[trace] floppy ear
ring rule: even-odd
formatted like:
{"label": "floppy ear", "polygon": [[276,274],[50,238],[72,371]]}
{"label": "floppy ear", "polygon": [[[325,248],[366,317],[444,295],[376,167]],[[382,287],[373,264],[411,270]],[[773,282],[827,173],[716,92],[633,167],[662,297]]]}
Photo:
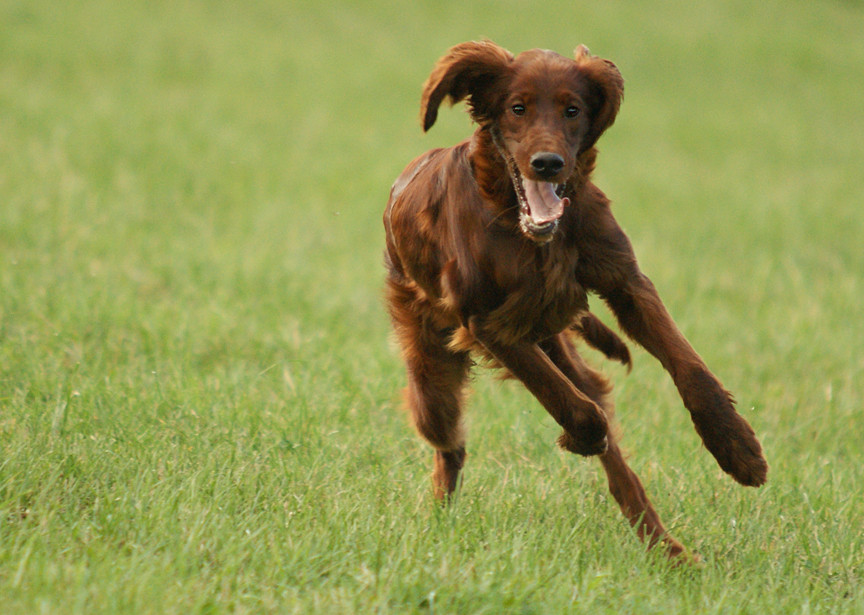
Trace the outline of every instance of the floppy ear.
{"label": "floppy ear", "polygon": [[574,51],[575,58],[578,68],[591,84],[590,92],[588,103],[591,122],[590,126],[580,147],[580,153],[586,151],[595,145],[600,136],[612,125],[618,112],[623,95],[624,82],[618,68],[610,61],[592,55],[586,46],[581,45]]}
{"label": "floppy ear", "polygon": [[488,96],[494,83],[506,74],[513,57],[509,51],[488,40],[477,42],[467,42],[452,47],[445,56],[439,59],[424,86],[421,101],[421,119],[424,131],[428,131],[436,120],[439,106],[445,97],[449,97],[452,105],[468,97],[472,118],[480,124],[489,119],[495,104]]}

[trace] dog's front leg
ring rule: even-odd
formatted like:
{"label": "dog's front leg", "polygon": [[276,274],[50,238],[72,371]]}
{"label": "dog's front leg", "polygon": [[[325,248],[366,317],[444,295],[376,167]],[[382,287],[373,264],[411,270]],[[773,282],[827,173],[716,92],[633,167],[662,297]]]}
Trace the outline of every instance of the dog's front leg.
{"label": "dog's front leg", "polygon": [[695,427],[706,447],[714,455],[722,469],[743,485],[758,486],[765,482],[768,468],[759,442],[748,422],[735,411],[733,398],[711,372],[680,331],[670,316],[649,279],[637,269],[622,285],[603,294],[625,331],[659,360],[672,377],[686,407],[689,411]]}
{"label": "dog's front leg", "polygon": [[605,453],[607,446],[608,422],[602,409],[577,388],[555,365],[537,344],[522,342],[514,344],[501,344],[493,333],[486,331],[477,317],[472,317],[469,322],[469,328],[474,337],[531,392],[551,415],[563,428],[567,437],[562,438],[559,443],[572,452],[587,456]]}

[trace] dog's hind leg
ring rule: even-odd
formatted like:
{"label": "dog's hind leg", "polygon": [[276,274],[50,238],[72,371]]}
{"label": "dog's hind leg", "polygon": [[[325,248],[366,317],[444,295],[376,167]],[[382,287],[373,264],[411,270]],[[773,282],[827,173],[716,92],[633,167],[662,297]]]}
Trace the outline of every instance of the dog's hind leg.
{"label": "dog's hind leg", "polygon": [[452,351],[447,347],[448,339],[447,330],[435,326],[433,308],[423,293],[410,283],[404,283],[393,275],[388,282],[388,306],[407,369],[408,384],[405,390],[405,397],[416,431],[435,448],[432,479],[434,496],[439,500],[444,500],[456,490],[459,475],[466,455],[462,419],[463,391],[471,365],[470,353],[463,351]]}
{"label": "dog's hind leg", "polygon": [[[692,557],[683,546],[668,533],[648,497],[638,477],[627,464],[618,445],[618,437],[613,426],[608,433],[608,448],[599,458],[607,475],[610,491],[627,519],[636,529],[639,537],[650,546],[661,543],[671,558],[685,558]],[[611,385],[604,376],[587,365],[575,349],[567,336],[562,334],[541,344],[541,348],[559,368],[575,385],[603,409],[611,426],[614,420],[614,407],[610,399]],[[568,449],[569,434],[564,432],[558,442],[563,448]]]}
{"label": "dog's hind leg", "polygon": [[456,490],[459,473],[463,465],[466,454],[462,420],[462,392],[470,365],[468,353],[453,353],[441,345],[425,343],[418,339],[410,356],[406,357],[408,380],[406,399],[415,426],[419,434],[435,448],[433,476],[433,492],[436,499],[443,500]]}
{"label": "dog's hind leg", "polygon": [[671,558],[680,558],[680,561],[693,560],[698,561],[698,556],[687,551],[685,547],[668,533],[651,503],[638,477],[627,464],[615,438],[610,438],[609,446],[604,454],[599,457],[607,476],[610,491],[630,524],[636,528],[638,536],[650,546],[661,544]]}

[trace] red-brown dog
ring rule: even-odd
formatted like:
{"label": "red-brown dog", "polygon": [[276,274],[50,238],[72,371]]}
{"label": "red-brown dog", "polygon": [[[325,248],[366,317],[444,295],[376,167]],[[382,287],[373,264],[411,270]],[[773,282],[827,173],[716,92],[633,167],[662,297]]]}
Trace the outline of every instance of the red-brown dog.
{"label": "red-brown dog", "polygon": [[752,428],[734,409],[732,398],[679,331],[648,278],[639,269],[630,242],[613,217],[608,199],[590,180],[597,154],[595,143],[617,116],[624,85],[617,67],[580,46],[572,59],[536,48],[516,56],[489,41],[458,44],[438,61],[422,92],[421,115],[424,131],[433,125],[445,97],[453,103],[466,99],[477,128],[471,138],[451,148],[432,150],[414,160],[394,183],[384,216],[388,278],[388,305],[408,370],[407,400],[418,432],[435,448],[433,480],[435,496],[442,500],[454,491],[466,455],[461,424],[462,396],[474,352],[518,378],[564,429],[558,444],[580,455],[599,455],[611,489],[624,514],[649,544],[664,543],[672,557],[683,553],[683,546],[667,533],[636,475],[626,464],[610,426],[613,416],[609,381],[582,361],[567,332],[575,329],[585,341],[626,363],[630,359],[623,342],[588,311],[588,292],[596,293],[610,306],[623,330],[659,360],[672,377],[702,441],[724,470],[745,486],[765,483],[768,467]]}

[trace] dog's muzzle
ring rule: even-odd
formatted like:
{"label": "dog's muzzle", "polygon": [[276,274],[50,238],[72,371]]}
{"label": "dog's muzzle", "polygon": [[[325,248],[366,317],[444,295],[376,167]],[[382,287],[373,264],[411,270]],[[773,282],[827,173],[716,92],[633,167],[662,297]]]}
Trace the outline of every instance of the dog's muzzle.
{"label": "dog's muzzle", "polygon": [[520,227],[524,234],[537,243],[543,244],[551,240],[558,226],[559,220],[570,202],[569,198],[561,196],[565,184],[531,180],[524,177],[519,170],[512,156],[503,144],[499,131],[494,126],[491,130],[492,138],[500,154],[505,160],[520,207],[519,217]]}

